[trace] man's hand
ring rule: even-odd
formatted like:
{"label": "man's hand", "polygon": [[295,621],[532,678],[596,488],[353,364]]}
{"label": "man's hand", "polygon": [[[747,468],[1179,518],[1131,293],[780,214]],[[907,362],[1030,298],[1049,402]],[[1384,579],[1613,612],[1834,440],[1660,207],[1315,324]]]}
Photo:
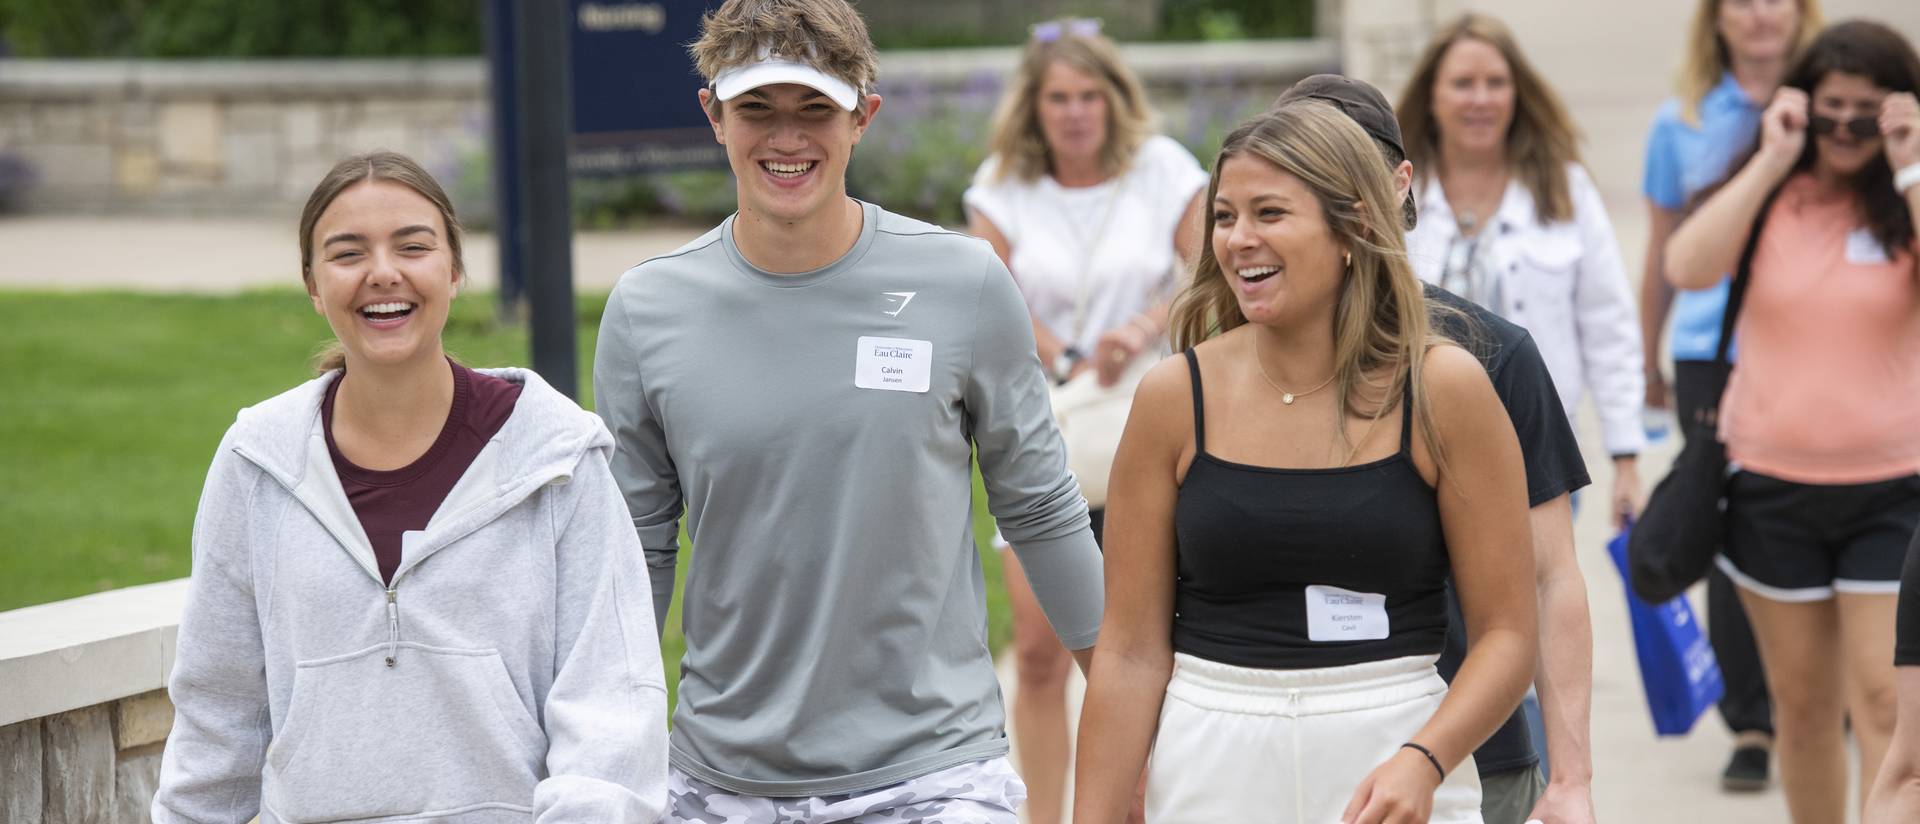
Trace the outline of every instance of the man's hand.
{"label": "man's hand", "polygon": [[1528,821],[1538,821],[1544,824],[1595,824],[1596,819],[1589,786],[1583,784],[1554,782],[1549,784],[1528,817]]}
{"label": "man's hand", "polygon": [[1624,527],[1626,523],[1638,516],[1642,503],[1640,481],[1637,469],[1637,457],[1625,456],[1614,459],[1614,478],[1611,497],[1611,511],[1613,515],[1613,525],[1616,530]]}

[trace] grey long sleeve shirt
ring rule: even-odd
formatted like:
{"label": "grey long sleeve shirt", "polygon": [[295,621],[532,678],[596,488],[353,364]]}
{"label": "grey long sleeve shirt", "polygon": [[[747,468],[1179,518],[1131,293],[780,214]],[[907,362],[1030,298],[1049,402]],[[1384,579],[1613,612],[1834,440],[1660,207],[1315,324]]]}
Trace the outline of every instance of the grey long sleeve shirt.
{"label": "grey long sleeve shirt", "polygon": [[987,640],[983,577],[970,527],[971,458],[977,453],[994,517],[1016,549],[1052,626],[1070,650],[1093,645],[1102,613],[1101,562],[1052,417],[1027,313],[1010,275],[986,243],[863,204],[863,229],[854,247],[838,261],[813,272],[777,276],[751,266],[732,244],[732,219],[673,254],[645,261],[622,276],[604,312],[595,365],[596,406],[616,438],[615,470],[653,574],[656,619],[664,620],[673,585],[682,512],[693,547],[681,622],[687,641],[671,743],[671,764],[695,778],[745,795],[823,796],[878,787],[1005,752],[1004,716]]}

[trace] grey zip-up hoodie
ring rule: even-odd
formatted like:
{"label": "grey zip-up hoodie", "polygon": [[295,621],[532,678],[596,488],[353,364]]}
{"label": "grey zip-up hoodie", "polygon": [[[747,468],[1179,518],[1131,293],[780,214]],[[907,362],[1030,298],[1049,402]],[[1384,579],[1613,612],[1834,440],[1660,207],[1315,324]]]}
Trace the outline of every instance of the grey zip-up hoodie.
{"label": "grey zip-up hoodie", "polygon": [[192,577],[169,688],[176,714],[151,812],[155,823],[260,821],[653,822],[666,802],[666,696],[643,553],[607,464],[612,440],[600,421],[523,369],[482,370],[524,386],[513,413],[477,457],[422,532],[409,535],[391,586],[381,583],[374,554],[332,468],[318,409],[332,372],[240,413],[214,457],[194,522]]}

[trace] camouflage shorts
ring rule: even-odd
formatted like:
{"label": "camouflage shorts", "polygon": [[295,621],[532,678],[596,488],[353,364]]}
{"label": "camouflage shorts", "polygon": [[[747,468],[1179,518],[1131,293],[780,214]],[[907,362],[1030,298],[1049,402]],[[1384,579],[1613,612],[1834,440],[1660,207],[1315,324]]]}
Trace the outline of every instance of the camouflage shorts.
{"label": "camouflage shorts", "polygon": [[893,785],[851,794],[810,797],[766,797],[739,795],[690,777],[676,768],[669,772],[669,806],[663,821],[667,824],[1003,824],[1016,824],[1016,811],[1025,800],[1025,786],[1006,757],[959,765]]}

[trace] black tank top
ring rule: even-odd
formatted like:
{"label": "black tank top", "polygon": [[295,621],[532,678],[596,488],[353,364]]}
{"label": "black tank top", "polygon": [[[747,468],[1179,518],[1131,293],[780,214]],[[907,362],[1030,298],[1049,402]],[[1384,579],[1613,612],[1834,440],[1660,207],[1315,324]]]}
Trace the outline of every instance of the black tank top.
{"label": "black tank top", "polygon": [[1347,665],[1413,655],[1438,654],[1444,645],[1448,619],[1444,586],[1451,570],[1435,493],[1411,460],[1411,399],[1404,401],[1399,452],[1386,458],[1360,465],[1320,469],[1290,469],[1242,465],[1218,459],[1205,451],[1202,379],[1195,352],[1186,351],[1192,382],[1196,453],[1178,493],[1175,517],[1177,565],[1175,611],[1171,639],[1174,650],[1218,662],[1252,668],[1299,669]]}

